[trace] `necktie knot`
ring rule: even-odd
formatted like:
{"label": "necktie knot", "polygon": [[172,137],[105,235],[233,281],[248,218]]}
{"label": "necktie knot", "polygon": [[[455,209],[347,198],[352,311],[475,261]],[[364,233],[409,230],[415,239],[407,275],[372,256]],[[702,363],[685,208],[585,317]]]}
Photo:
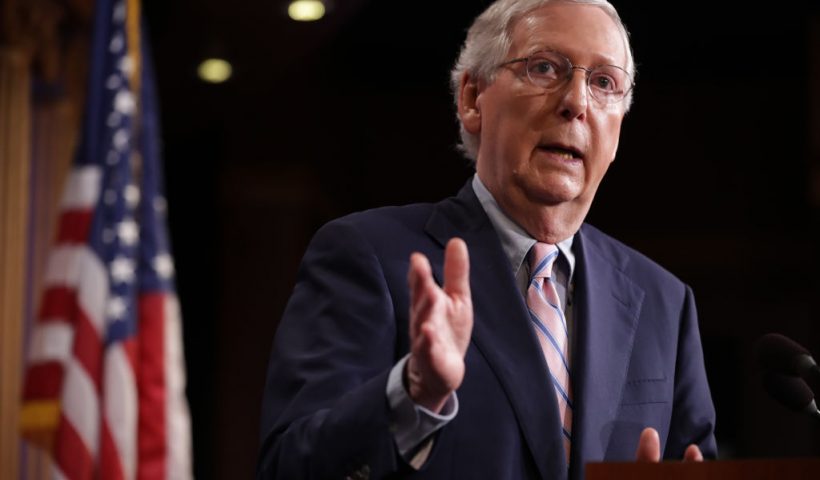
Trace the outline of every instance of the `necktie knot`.
{"label": "necktie knot", "polygon": [[559,252],[555,245],[538,242],[531,248],[529,256],[530,272],[530,279],[539,279],[550,278],[552,274],[552,268]]}

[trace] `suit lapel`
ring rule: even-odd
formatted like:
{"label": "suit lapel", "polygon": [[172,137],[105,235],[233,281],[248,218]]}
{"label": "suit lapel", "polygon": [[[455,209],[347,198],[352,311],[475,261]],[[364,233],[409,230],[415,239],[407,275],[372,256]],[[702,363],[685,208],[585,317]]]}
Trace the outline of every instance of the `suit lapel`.
{"label": "suit lapel", "polygon": [[[474,323],[472,342],[491,367],[507,395],[518,420],[520,428],[543,478],[559,478],[567,473],[554,390],[548,375],[545,360],[532,330],[523,297],[517,290],[510,265],[494,229],[469,184],[461,190],[457,198],[440,203],[427,224],[427,232],[443,246],[451,237],[458,236],[467,242],[470,258],[470,277],[474,309]],[[437,279],[442,280],[442,265],[437,262],[432,266]]]}
{"label": "suit lapel", "polygon": [[573,380],[575,399],[575,422],[573,428],[573,471],[578,472],[586,461],[603,459],[612,430],[610,423],[614,420],[618,410],[634,341],[634,336],[645,292],[630,280],[622,271],[628,259],[611,248],[604,248],[594,240],[594,233],[583,227],[576,239],[580,243],[574,317],[575,330]]}

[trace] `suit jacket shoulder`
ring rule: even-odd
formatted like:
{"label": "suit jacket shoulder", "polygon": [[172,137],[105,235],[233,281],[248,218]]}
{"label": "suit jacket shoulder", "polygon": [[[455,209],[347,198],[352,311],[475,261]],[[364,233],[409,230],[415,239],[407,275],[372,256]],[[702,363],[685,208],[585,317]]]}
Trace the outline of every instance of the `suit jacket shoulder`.
{"label": "suit jacket shoulder", "polygon": [[680,289],[682,295],[685,284],[678,277],[656,262],[642,253],[603,232],[596,227],[585,223],[582,227],[580,233],[584,242],[594,248],[604,257],[610,259],[613,266],[633,278],[638,279],[652,278],[652,282],[659,282],[662,290],[669,288]]}

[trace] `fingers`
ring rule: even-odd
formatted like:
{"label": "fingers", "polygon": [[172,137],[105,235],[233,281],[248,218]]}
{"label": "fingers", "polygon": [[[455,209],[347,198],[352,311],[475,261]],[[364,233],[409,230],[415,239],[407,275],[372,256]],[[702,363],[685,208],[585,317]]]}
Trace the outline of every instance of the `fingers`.
{"label": "fingers", "polygon": [[465,242],[459,238],[453,238],[448,243],[446,247],[444,265],[444,290],[448,295],[466,298],[470,298],[469,271],[469,259],[468,250]]}
{"label": "fingers", "polygon": [[469,341],[472,325],[472,306],[469,284],[469,262],[466,245],[462,240],[451,240],[446,247],[444,263],[444,287],[440,288],[433,277],[431,266],[428,260],[422,253],[411,254],[408,276],[410,295],[410,332],[411,354],[407,365],[405,381],[410,397],[418,404],[435,412],[439,411],[450,396],[460,385],[464,377],[464,357]]}
{"label": "fingers", "polygon": [[408,282],[411,292],[411,302],[415,295],[419,293],[420,288],[426,283],[428,279],[432,281],[432,273],[430,264],[426,256],[418,252],[411,254],[410,261],[410,267],[408,273]]}
{"label": "fingers", "polygon": [[641,462],[660,462],[660,441],[658,432],[654,428],[648,427],[641,432],[638,447],[636,451],[636,461]]}
{"label": "fingers", "polygon": [[683,460],[686,462],[703,462],[704,460],[702,453],[698,446],[694,444],[690,444],[687,448],[684,454]]}
{"label": "fingers", "polygon": [[[639,462],[660,462],[660,442],[658,433],[654,428],[648,427],[642,431],[639,441],[639,444],[636,453],[636,460]],[[686,462],[702,462],[704,459],[702,453],[697,445],[692,444],[687,447],[683,459]]]}
{"label": "fingers", "polygon": [[469,280],[469,258],[466,244],[462,239],[454,238],[449,241],[445,250],[444,269],[444,286],[440,289],[434,279],[429,261],[422,253],[415,253],[411,254],[408,276],[408,283],[410,288],[411,316],[411,338],[418,337],[421,326],[430,318],[431,309],[435,308],[435,303],[441,300],[439,297],[442,291],[449,297],[462,304],[471,302]]}
{"label": "fingers", "polygon": [[410,260],[410,266],[408,274],[408,281],[410,292],[410,315],[411,313],[410,331],[411,339],[417,338],[422,324],[422,319],[428,318],[428,314],[433,302],[434,289],[437,288],[433,279],[430,265],[428,259],[423,255],[419,253],[412,253]]}

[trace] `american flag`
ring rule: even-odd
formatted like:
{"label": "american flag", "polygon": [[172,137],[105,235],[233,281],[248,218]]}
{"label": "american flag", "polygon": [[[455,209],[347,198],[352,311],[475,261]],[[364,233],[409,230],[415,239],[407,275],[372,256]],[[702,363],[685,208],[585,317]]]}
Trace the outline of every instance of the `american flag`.
{"label": "american flag", "polygon": [[165,201],[162,195],[156,100],[148,48],[140,30],[139,3],[133,0],[97,0],[83,131],[61,203],[57,238],[46,267],[41,307],[31,333],[22,411],[23,434],[51,452],[51,479],[191,479],[190,420],[186,398],[180,311],[173,284],[174,271],[165,224]]}

